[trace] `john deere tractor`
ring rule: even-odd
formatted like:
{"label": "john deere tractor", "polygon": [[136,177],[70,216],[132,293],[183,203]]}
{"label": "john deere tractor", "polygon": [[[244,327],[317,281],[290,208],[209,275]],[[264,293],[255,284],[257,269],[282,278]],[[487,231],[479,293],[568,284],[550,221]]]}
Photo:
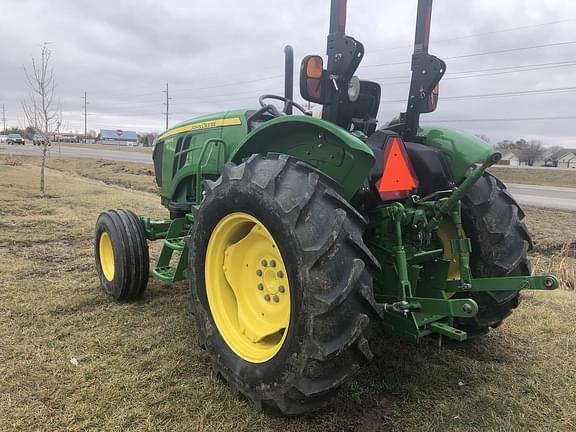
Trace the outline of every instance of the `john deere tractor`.
{"label": "john deere tractor", "polygon": [[323,107],[321,119],[312,116],[292,98],[292,49],[287,47],[286,95],[261,95],[258,108],[221,112],[189,120],[166,131],[156,139],[153,157],[156,181],[169,217],[161,220],[135,214],[127,209],[107,210],[99,216],[96,227],[95,251],[97,272],[106,292],[119,302],[140,298],[149,280],[148,242],[159,240],[164,244],[150,275],[167,283],[188,279],[199,341],[209,354],[216,371],[260,410],[288,415],[301,415],[323,406],[343,383],[373,358],[369,338],[371,325],[385,325],[390,338],[400,336],[416,342],[432,336],[464,341],[482,335],[498,325],[519,305],[521,289],[557,289],[558,281],[554,275],[531,275],[527,253],[533,245],[520,208],[503,183],[485,170],[502,157],[476,136],[442,127],[420,127],[419,115],[436,110],[439,82],[447,69],[444,61],[428,53],[432,0],[419,0],[410,89],[406,111],[385,127],[376,129],[381,90],[378,83],[359,79],[354,75],[365,53],[362,43],[345,34],[346,0],[332,0],[325,68],[322,56],[306,55],[300,69],[300,96]]}

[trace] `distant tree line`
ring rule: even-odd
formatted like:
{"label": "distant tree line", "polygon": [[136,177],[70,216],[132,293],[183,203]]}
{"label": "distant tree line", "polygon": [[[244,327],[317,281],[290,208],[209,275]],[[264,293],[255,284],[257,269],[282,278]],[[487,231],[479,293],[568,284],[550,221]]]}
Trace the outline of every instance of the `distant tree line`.
{"label": "distant tree line", "polygon": [[560,146],[545,147],[541,140],[527,140],[522,138],[515,141],[509,140],[504,140],[500,141],[495,145],[495,149],[503,153],[511,152],[516,156],[521,164],[525,164],[532,167],[536,162],[540,161],[548,154],[552,154],[564,148]]}
{"label": "distant tree line", "polygon": [[[511,153],[515,155],[521,164],[532,166],[537,162],[542,160],[547,154],[552,154],[564,148],[560,146],[545,147],[543,142],[540,140],[528,140],[521,138],[516,140],[501,140],[494,145],[494,149],[504,154]],[[486,142],[491,143],[490,138],[485,135],[479,134],[477,136]]]}
{"label": "distant tree line", "polygon": [[154,140],[158,137],[158,133],[151,132],[149,133],[139,133],[138,136],[138,142],[141,146],[146,147],[152,147]]}

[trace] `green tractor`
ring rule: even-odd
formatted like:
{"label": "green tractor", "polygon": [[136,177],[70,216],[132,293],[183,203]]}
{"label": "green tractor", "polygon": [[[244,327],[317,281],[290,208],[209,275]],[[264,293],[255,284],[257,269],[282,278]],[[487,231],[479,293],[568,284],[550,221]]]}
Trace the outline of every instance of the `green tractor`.
{"label": "green tractor", "polygon": [[381,130],[375,127],[381,92],[378,83],[359,80],[354,74],[364,55],[364,45],[345,34],[346,0],[332,0],[326,69],[321,56],[305,56],[300,69],[300,91],[303,99],[323,105],[322,118],[314,118],[292,99],[292,50],[288,46],[285,96],[263,95],[258,108],[221,112],[189,120],[165,131],[155,142],[153,160],[162,203],[169,211],[169,218],[157,220],[122,209],[107,210],[97,219],[95,247],[96,267],[104,289],[117,301],[132,301],[143,294],[149,278],[148,241],[162,240],[163,248],[151,276],[167,282],[188,279],[199,341],[209,354],[217,372],[260,410],[287,415],[305,414],[325,405],[338,388],[373,357],[369,342],[370,326],[381,322],[390,333],[416,342],[433,335],[463,341],[482,335],[498,325],[518,306],[520,289],[557,289],[559,280],[553,275],[531,275],[527,253],[533,245],[519,206],[500,181],[485,170],[502,157],[476,136],[440,127],[420,127],[419,115],[436,109],[439,82],[447,68],[443,61],[427,52],[432,0],[419,0],[410,92],[405,113]]}

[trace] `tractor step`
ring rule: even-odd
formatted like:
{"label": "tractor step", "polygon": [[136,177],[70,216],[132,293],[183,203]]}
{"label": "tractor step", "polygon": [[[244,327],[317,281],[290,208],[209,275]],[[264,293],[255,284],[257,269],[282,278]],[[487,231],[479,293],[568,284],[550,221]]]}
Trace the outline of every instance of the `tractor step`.
{"label": "tractor step", "polygon": [[179,238],[175,238],[165,239],[164,245],[169,248],[176,251],[180,251],[180,252],[184,250],[185,244],[183,237],[177,237]]}
{"label": "tractor step", "polygon": [[168,282],[174,282],[176,279],[176,267],[168,266],[164,267],[157,267],[153,268],[152,272],[155,277],[161,280]]}
{"label": "tractor step", "polygon": [[[153,276],[163,281],[170,282],[179,281],[185,279],[184,272],[187,265],[188,257],[188,248],[184,239],[191,227],[191,223],[188,217],[183,217],[172,220],[166,234],[161,252],[157,264],[152,271]],[[174,256],[174,252],[179,252]]]}

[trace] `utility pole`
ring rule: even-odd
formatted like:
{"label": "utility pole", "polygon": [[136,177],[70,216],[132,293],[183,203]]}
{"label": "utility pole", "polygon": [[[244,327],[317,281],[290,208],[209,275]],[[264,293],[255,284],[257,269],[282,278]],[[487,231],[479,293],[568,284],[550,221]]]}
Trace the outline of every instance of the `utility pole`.
{"label": "utility pole", "polygon": [[162,103],[166,106],[165,117],[165,126],[166,130],[168,129],[169,109],[169,102],[172,98],[169,97],[169,87],[168,83],[166,83],[165,88],[166,89],[162,91],[165,93],[166,93],[166,99],[164,103]]}
{"label": "utility pole", "polygon": [[87,141],[87,92],[84,92],[84,97],[83,95],[84,103],[84,142],[86,145]]}
{"label": "utility pole", "polygon": [[2,105],[3,115],[3,133],[7,132],[6,131],[6,119],[5,104]]}

